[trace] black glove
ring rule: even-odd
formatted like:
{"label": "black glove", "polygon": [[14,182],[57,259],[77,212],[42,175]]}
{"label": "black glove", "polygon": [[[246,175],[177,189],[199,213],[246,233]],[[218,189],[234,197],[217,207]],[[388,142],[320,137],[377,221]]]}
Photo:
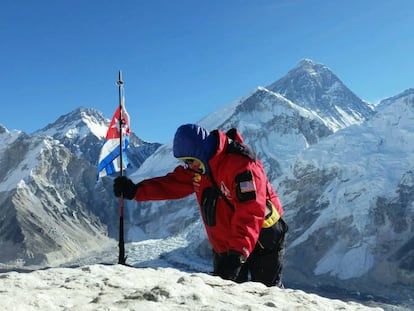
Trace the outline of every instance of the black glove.
{"label": "black glove", "polygon": [[217,260],[216,274],[222,278],[235,281],[237,278],[241,268],[243,261],[244,263],[244,258],[239,252],[230,251],[229,254],[225,253],[219,254]]}
{"label": "black glove", "polygon": [[138,186],[131,181],[128,177],[124,176],[120,176],[114,179],[113,190],[116,197],[120,197],[123,192],[123,197],[130,200],[134,199],[135,196],[137,191]]}

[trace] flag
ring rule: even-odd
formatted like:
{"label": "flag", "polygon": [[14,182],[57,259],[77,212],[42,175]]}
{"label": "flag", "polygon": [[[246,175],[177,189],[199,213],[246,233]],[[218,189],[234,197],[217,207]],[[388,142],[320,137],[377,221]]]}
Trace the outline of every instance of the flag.
{"label": "flag", "polygon": [[113,174],[121,170],[120,137],[121,139],[120,124],[120,109],[122,109],[122,158],[122,169],[125,169],[128,165],[128,160],[126,154],[126,149],[128,148],[129,144],[130,129],[129,116],[124,106],[122,105],[118,107],[113,116],[107,132],[106,137],[100,155],[98,165],[98,174],[97,179],[104,176]]}

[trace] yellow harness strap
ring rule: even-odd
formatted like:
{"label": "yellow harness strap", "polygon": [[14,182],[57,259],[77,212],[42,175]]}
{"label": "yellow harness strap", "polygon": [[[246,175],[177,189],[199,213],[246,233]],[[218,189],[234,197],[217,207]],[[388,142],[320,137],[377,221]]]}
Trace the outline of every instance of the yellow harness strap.
{"label": "yellow harness strap", "polygon": [[267,200],[266,203],[266,215],[262,228],[268,228],[272,226],[280,219],[280,215],[274,205],[270,200]]}

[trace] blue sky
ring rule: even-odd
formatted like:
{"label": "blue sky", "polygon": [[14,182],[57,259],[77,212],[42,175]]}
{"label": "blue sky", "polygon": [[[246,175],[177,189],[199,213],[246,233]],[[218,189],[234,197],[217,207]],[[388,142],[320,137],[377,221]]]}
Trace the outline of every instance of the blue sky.
{"label": "blue sky", "polygon": [[0,5],[1,70],[0,99],[2,110],[0,123],[10,130],[17,129],[30,133],[81,106],[98,109],[110,119],[118,103],[117,74],[122,69],[125,85],[126,107],[131,117],[132,130],[141,138],[148,141],[165,142],[171,140],[177,127],[184,123],[195,122],[220,107],[246,94],[258,86],[266,86],[282,77],[302,59],[307,58],[326,65],[360,98],[373,102],[399,93],[414,86],[414,17],[414,1],[410,0],[325,0],[255,0],[211,0],[205,1],[173,0],[128,0],[122,1],[92,0],[39,0],[33,1],[3,0]]}

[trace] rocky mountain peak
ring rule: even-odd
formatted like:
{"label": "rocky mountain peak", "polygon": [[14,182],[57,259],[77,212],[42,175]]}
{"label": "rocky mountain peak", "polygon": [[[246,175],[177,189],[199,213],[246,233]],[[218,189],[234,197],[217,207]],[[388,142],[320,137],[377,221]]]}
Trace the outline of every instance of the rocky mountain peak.
{"label": "rocky mountain peak", "polygon": [[353,124],[359,124],[373,115],[374,112],[371,106],[359,98],[350,90],[343,83],[327,66],[315,62],[309,59],[304,59],[293,69],[285,76],[267,87],[270,91],[281,94],[293,102],[306,108],[314,111],[327,120],[327,125],[334,131],[341,129]]}
{"label": "rocky mountain peak", "polygon": [[[293,91],[300,91],[299,85],[303,89],[304,87],[308,89],[326,89],[337,83],[344,85],[337,76],[326,66],[315,62],[309,59],[303,59],[298,64],[298,65],[288,72],[287,75],[267,87],[270,90],[285,95]],[[289,88],[286,81],[290,81],[290,86]]]}
{"label": "rocky mountain peak", "polygon": [[332,75],[332,73],[328,67],[322,64],[316,62],[310,59],[306,58],[301,60],[298,64],[292,71],[302,71],[307,72],[310,74],[321,74],[321,75],[325,74]]}
{"label": "rocky mountain peak", "polygon": [[54,137],[55,139],[72,138],[70,139],[83,138],[91,133],[98,138],[101,139],[105,136],[109,120],[105,118],[101,112],[90,108],[80,107],[69,113],[61,116],[56,121],[48,125],[44,128],[34,133],[37,135],[46,135]]}

